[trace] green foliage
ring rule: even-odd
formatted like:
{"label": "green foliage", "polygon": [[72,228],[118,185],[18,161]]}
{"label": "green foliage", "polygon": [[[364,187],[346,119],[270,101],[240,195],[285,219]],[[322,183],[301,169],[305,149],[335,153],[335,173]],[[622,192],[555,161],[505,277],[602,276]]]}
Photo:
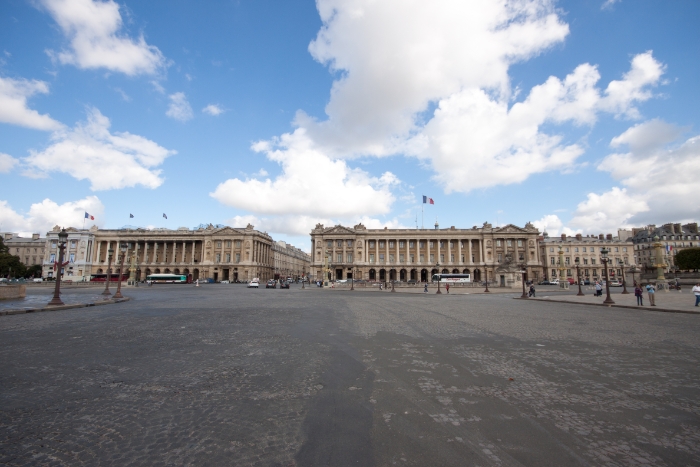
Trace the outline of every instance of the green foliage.
{"label": "green foliage", "polygon": [[32,265],[26,269],[24,276],[26,278],[32,277],[36,278],[41,277],[42,272],[42,268],[41,265]]}
{"label": "green foliage", "polygon": [[4,253],[8,253],[9,249],[4,243],[4,242],[1,236],[0,239],[0,254]]}
{"label": "green foliage", "polygon": [[0,253],[0,276],[5,277],[11,277],[15,278],[20,277],[24,277],[27,269],[25,265],[21,263],[20,258],[17,256],[11,255],[7,253]]}
{"label": "green foliage", "polygon": [[679,251],[675,256],[675,262],[678,267],[682,270],[695,270],[700,269],[700,248],[690,248]]}

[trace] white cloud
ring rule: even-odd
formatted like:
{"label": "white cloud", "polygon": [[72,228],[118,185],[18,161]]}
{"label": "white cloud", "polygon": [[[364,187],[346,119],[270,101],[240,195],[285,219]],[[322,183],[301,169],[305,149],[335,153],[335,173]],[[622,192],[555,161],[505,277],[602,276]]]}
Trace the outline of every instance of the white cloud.
{"label": "white cloud", "polygon": [[634,102],[642,102],[651,98],[652,94],[649,88],[657,85],[666,67],[654,59],[651,51],[634,56],[631,64],[631,68],[624,76],[622,80],[611,81],[605,91],[605,96],[601,101],[601,109],[614,113],[619,116],[623,115],[633,118],[640,118],[639,110],[634,106]]}
{"label": "white cloud", "polygon": [[77,124],[72,130],[55,132],[52,137],[53,143],[43,151],[32,151],[30,155],[23,159],[29,170],[41,173],[46,173],[54,171],[66,173],[80,180],[89,180],[93,191],[130,187],[141,185],[150,188],[156,188],[162,184],[161,170],[155,168],[163,163],[167,157],[177,152],[166,149],[143,137],[125,132],[110,133],[110,120],[94,108],[89,108],[87,122]]}
{"label": "white cloud", "polygon": [[64,126],[59,122],[54,120],[47,114],[41,114],[27,107],[27,99],[33,95],[38,93],[43,94],[48,94],[49,90],[48,84],[44,81],[6,78],[0,77],[0,122],[12,124],[40,130],[56,130]]}
{"label": "white cloud", "polygon": [[645,225],[651,223],[696,221],[700,216],[700,204],[695,201],[700,191],[700,134],[681,142],[677,142],[684,130],[660,120],[651,120],[632,127],[611,140],[611,146],[615,148],[626,146],[630,152],[612,154],[603,159],[596,169],[609,173],[621,185],[599,194],[589,193],[586,200],[578,204],[577,208],[568,224],[569,228],[578,229],[586,233],[614,232],[618,229]]}
{"label": "white cloud", "polygon": [[169,95],[170,103],[169,107],[166,113],[167,116],[180,121],[185,122],[193,118],[193,111],[185,95],[182,91]]}
{"label": "white cloud", "polygon": [[601,9],[611,9],[613,5],[619,2],[621,0],[605,0],[605,2],[601,5]]}
{"label": "white cloud", "polygon": [[0,223],[3,231],[17,232],[26,235],[32,233],[39,233],[44,234],[50,230],[56,225],[63,227],[82,227],[85,211],[96,217],[94,221],[90,221],[99,226],[104,225],[104,206],[97,196],[89,196],[83,199],[59,204],[47,198],[41,202],[32,204],[27,214],[20,214],[12,208],[7,201],[0,200]]}
{"label": "white cloud", "polygon": [[70,49],[49,54],[63,64],[71,64],[83,69],[105,68],[112,71],[124,73],[130,76],[142,74],[155,74],[166,65],[166,60],[158,48],[147,44],[142,34],[136,39],[128,37],[122,30],[122,18],[119,11],[120,6],[112,0],[101,1],[85,0],[40,0],[42,4],[57,23],[70,43]]}
{"label": "white cloud", "polygon": [[202,111],[203,112],[213,116],[217,116],[225,112],[225,111],[220,105],[216,104],[210,104],[203,108]]}
{"label": "white cloud", "polygon": [[154,80],[150,81],[156,91],[161,94],[165,94],[165,89],[158,81]]}
{"label": "white cloud", "polygon": [[125,91],[120,88],[114,88],[117,93],[120,94],[120,95],[125,102],[130,102],[132,99]]}
{"label": "white cloud", "polygon": [[18,164],[18,160],[9,155],[4,153],[0,153],[0,173],[8,173]]}
{"label": "white cloud", "polygon": [[284,134],[276,143],[264,142],[254,144],[253,149],[258,152],[264,152],[269,159],[281,165],[283,173],[274,179],[230,179],[220,184],[211,195],[224,204],[259,214],[297,214],[321,217],[350,217],[363,214],[379,214],[388,212],[394,200],[390,187],[400,182],[389,171],[378,177],[372,177],[362,170],[350,168],[343,160],[332,160],[317,149],[302,129],[290,134]]}
{"label": "white cloud", "polygon": [[540,219],[532,222],[533,225],[538,228],[539,231],[543,233],[545,232],[552,237],[561,235],[563,233],[569,235],[573,235],[580,232],[564,226],[563,221],[556,215],[550,214],[552,215],[546,215]]}

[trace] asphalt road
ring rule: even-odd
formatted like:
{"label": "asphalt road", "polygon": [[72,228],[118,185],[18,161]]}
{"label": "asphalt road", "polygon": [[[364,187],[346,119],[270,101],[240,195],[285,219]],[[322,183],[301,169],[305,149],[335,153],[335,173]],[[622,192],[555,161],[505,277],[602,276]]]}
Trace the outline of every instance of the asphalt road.
{"label": "asphalt road", "polygon": [[511,295],[436,295],[310,290],[251,290],[238,285],[168,286],[128,290],[131,302],[100,307],[0,317],[0,465],[130,466],[222,466],[231,465],[370,466],[375,465],[458,466],[700,465],[700,316],[513,300]]}

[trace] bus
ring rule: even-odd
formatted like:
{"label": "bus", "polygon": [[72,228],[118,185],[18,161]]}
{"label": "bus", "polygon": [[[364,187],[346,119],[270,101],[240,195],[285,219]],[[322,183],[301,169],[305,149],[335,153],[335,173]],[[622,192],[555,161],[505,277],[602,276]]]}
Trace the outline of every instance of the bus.
{"label": "bus", "polygon": [[[107,276],[106,272],[101,274],[92,274],[90,277],[90,282],[107,282]],[[119,273],[111,273],[109,281],[112,282],[119,282]],[[128,280],[130,274],[126,274],[123,273],[120,280],[124,281]]]}
{"label": "bus", "polygon": [[189,283],[188,275],[182,274],[152,274],[147,276],[147,281],[155,284],[162,283]]}
{"label": "bus", "polygon": [[471,282],[470,274],[450,274],[444,273],[446,274],[434,274],[432,277],[432,282],[451,283],[467,283]]}

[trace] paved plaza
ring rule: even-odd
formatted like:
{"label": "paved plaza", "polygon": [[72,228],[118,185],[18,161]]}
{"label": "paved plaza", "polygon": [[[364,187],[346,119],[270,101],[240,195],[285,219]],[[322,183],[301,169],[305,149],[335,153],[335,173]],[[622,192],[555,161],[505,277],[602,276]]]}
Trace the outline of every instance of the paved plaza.
{"label": "paved plaza", "polygon": [[[132,301],[103,306],[0,317],[0,465],[129,466],[384,466],[388,465],[425,466],[691,466],[700,464],[700,315],[515,299],[520,293],[442,295],[317,289],[248,289],[241,285],[212,284],[203,286],[167,285],[124,290]],[[29,289],[31,302],[49,301],[52,289]],[[93,298],[93,289],[69,289],[70,299]]]}

